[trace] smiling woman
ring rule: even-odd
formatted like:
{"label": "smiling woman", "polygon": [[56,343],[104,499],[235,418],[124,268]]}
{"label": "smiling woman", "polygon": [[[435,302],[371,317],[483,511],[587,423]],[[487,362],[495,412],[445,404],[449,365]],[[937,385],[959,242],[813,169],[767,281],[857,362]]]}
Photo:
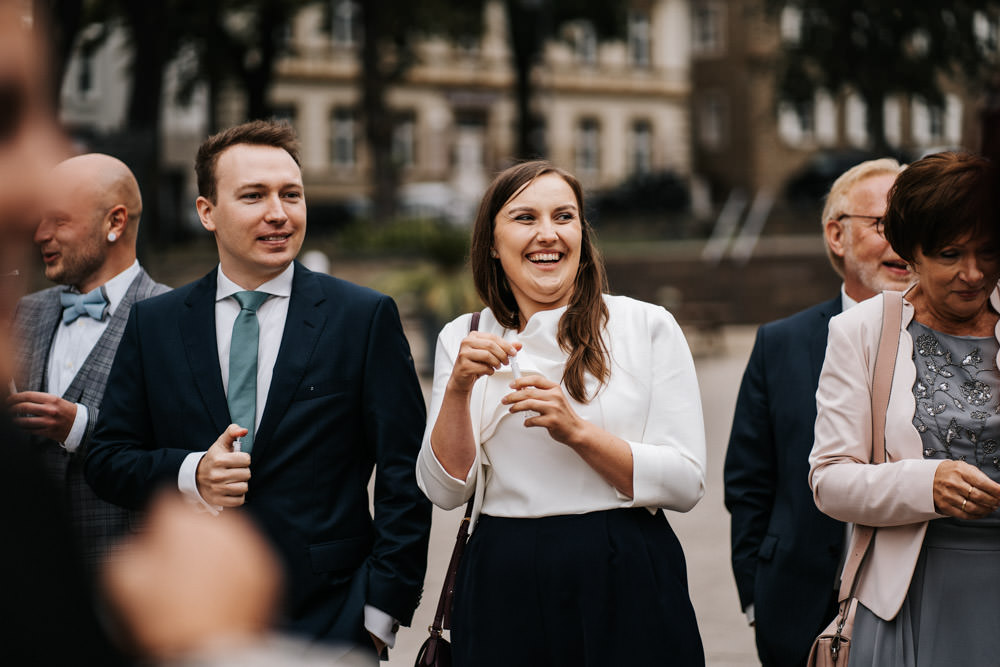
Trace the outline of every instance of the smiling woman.
{"label": "smiling woman", "polygon": [[[487,305],[474,332],[468,314],[447,325],[439,336],[428,424],[417,465],[418,483],[432,501],[448,509],[474,498],[469,542],[458,573],[452,622],[456,666],[645,664],[704,665],[704,655],[687,589],[683,552],[664,515],[664,510],[689,511],[704,493],[705,446],[699,394],[691,355],[676,320],[661,307],[607,294],[604,268],[583,213],[583,192],[575,177],[545,162],[527,162],[502,171],[484,195],[473,231],[470,260],[477,291]],[[519,618],[518,641],[510,641],[509,619]]]}

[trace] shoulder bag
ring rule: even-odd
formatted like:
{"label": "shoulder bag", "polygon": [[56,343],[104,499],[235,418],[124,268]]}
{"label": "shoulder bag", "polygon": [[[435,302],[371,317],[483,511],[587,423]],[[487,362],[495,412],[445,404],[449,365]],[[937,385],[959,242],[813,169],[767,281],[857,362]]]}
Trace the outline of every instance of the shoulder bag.
{"label": "shoulder bag", "polygon": [[[414,662],[415,667],[451,667],[452,663],[451,647],[449,641],[443,637],[443,630],[450,628],[450,621],[453,597],[458,568],[468,537],[468,530],[474,502],[474,496],[468,503],[458,531],[434,618],[428,629],[430,635],[422,645]],[[470,332],[478,330],[480,312],[473,312],[470,327]]]}
{"label": "shoulder bag", "polygon": [[[812,644],[806,667],[845,667],[848,663],[854,622],[858,601],[854,596],[858,572],[875,534],[875,528],[856,524],[854,528],[856,539],[843,571],[839,596],[839,610],[837,615]],[[885,425],[902,319],[902,294],[897,292],[883,292],[883,312],[881,333],[874,368],[872,390],[872,463],[880,464],[886,461],[885,436]]]}

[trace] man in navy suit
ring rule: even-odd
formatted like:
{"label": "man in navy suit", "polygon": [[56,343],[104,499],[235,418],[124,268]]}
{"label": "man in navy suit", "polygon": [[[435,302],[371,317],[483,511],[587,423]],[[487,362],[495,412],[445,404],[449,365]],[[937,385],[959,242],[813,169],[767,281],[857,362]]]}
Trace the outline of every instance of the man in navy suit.
{"label": "man in navy suit", "polygon": [[812,642],[834,615],[845,541],[845,525],[817,511],[808,483],[808,457],[813,444],[816,413],[815,395],[826,349],[828,320],[847,308],[886,289],[904,290],[913,276],[882,235],[881,219],[887,207],[887,194],[901,168],[894,159],[866,161],[848,170],[833,184],[821,216],[827,252],[833,266],[844,281],[839,296],[791,316],[760,327],[739,392],[724,470],[726,505],[731,514],[732,565],[743,610],[754,627],[759,658],[764,666],[804,665]]}
{"label": "man in navy suit", "polygon": [[[110,377],[95,441],[86,462],[86,478],[102,498],[129,507],[141,507],[161,484],[178,488],[196,507],[213,513],[243,506],[270,538],[284,562],[286,593],[280,624],[288,630],[322,640],[349,642],[381,652],[394,642],[397,625],[409,623],[420,596],[426,562],[431,507],[416,486],[414,468],[426,417],[423,399],[395,304],[382,294],[308,270],[295,261],[306,229],[306,207],[294,131],[285,123],[253,121],[216,134],[202,143],[196,162],[199,192],[197,207],[203,226],[215,235],[220,262],[206,277],[164,296],[144,301],[130,316]],[[258,341],[254,372],[247,372],[241,356],[254,347],[237,328],[250,314]],[[236,400],[250,400],[252,418],[237,422]],[[374,466],[374,517],[370,514],[367,488]],[[247,294],[260,300],[247,306]]]}

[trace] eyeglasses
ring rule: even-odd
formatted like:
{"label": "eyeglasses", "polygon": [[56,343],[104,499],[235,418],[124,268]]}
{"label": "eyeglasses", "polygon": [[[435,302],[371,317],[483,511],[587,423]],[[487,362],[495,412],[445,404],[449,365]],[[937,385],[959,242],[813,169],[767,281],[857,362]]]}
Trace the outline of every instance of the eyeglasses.
{"label": "eyeglasses", "polygon": [[855,218],[868,220],[872,221],[868,224],[880,235],[884,235],[884,229],[883,216],[862,215],[856,214],[844,213],[835,218],[836,221],[841,221],[847,218]]}

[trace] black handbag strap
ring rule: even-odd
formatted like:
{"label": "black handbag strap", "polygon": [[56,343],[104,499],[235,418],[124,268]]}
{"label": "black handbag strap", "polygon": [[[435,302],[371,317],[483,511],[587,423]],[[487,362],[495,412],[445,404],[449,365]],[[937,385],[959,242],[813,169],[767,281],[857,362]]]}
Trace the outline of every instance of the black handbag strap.
{"label": "black handbag strap", "polygon": [[[450,628],[450,621],[453,597],[458,568],[468,537],[468,530],[475,498],[469,500],[466,507],[464,517],[461,522],[458,531],[434,618],[432,624],[428,629],[432,636],[441,636],[442,630]],[[478,330],[481,313],[477,311],[472,314],[469,331],[473,332]]]}

